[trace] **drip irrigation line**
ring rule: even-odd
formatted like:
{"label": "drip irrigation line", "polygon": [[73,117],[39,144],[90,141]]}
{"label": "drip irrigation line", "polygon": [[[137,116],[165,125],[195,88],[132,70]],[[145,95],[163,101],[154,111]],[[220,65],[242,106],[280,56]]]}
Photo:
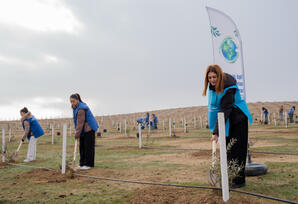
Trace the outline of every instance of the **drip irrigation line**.
{"label": "drip irrigation line", "polygon": [[[222,190],[222,189],[217,187],[199,186],[186,185],[176,184],[159,183],[153,182],[148,182],[132,180],[117,179],[113,178],[100,177],[82,174],[76,173],[74,173],[75,176],[79,176],[82,177],[95,179],[109,181],[127,183],[131,183],[145,185],[165,186],[166,187],[173,187],[188,188],[197,189],[216,190]],[[230,189],[230,192],[232,192],[249,195],[249,196],[253,196],[266,199],[277,201],[281,202],[294,204],[298,204],[298,202],[279,198],[265,195],[256,193],[254,193],[243,191],[232,189]],[[53,169],[47,168],[34,166],[24,165],[11,163],[7,163],[10,165],[19,166],[23,167],[34,168],[50,170],[55,170]]]}
{"label": "drip irrigation line", "polygon": [[[154,149],[161,150],[178,151],[211,151],[211,149],[195,148],[188,149],[186,148],[172,148],[154,147],[150,147],[144,146],[141,148],[146,149]],[[266,154],[283,155],[294,156],[298,156],[298,153],[291,153],[279,152],[275,152],[257,151],[250,151],[250,153],[262,154]],[[108,147],[108,149],[121,148],[139,148],[136,146],[116,146],[112,147]]]}

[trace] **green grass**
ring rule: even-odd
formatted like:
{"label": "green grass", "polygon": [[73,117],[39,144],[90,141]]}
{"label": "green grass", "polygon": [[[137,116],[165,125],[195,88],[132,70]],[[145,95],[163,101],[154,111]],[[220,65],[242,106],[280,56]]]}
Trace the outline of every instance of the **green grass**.
{"label": "green grass", "polygon": [[[252,151],[261,151],[272,152],[289,153],[293,153],[298,154],[297,149],[298,151],[298,144],[292,144],[294,145],[289,145],[273,146],[263,147],[251,148]],[[297,159],[298,161],[298,158]]]}
{"label": "green grass", "polygon": [[267,195],[284,198],[297,201],[298,197],[298,163],[276,162],[267,162],[266,164],[268,167],[268,173],[262,176],[256,177],[252,179],[248,179],[247,186],[243,189],[251,192],[255,192]]}
{"label": "green grass", "polygon": [[[180,151],[157,149],[137,149],[138,145],[138,138],[126,138],[122,133],[122,138],[114,139],[106,139],[112,136],[121,136],[115,131],[110,131],[101,138],[97,138],[96,143],[101,146],[96,147],[95,171],[100,175],[104,172],[103,176],[114,178],[149,181],[176,184],[208,186],[207,182],[202,181],[202,176],[204,177],[209,167],[209,160],[199,165],[184,164],[174,160],[168,161],[158,159],[164,155],[169,156],[180,156],[179,154],[186,155],[184,160],[196,160],[200,161],[201,158],[193,158],[190,151]],[[131,184],[112,182],[83,178],[78,181],[74,180],[67,180],[67,182],[57,183],[42,183],[33,181],[27,178],[24,179],[15,177],[31,170],[31,168],[10,166],[7,168],[0,169],[0,203],[39,203],[124,203],[132,195],[137,192],[139,188],[144,187],[135,184]],[[247,177],[247,186],[240,190],[252,192],[298,201],[298,162],[277,162],[273,160],[266,163],[269,169],[267,174],[259,177]],[[287,135],[291,138],[283,138],[284,134],[281,130],[286,130],[282,127],[266,126],[252,126],[250,136],[255,138],[260,141],[267,140],[275,145],[279,144],[278,146],[256,147],[252,147],[251,150],[258,151],[263,151],[293,153],[298,153],[298,139],[295,133],[298,127],[293,125],[289,127]],[[187,134],[183,133],[183,129],[179,128],[176,135],[181,137],[174,138],[168,136],[168,132],[158,131],[159,137],[153,130],[148,138],[146,132],[143,135],[143,145],[148,147],[167,148],[181,148],[181,144],[192,142],[203,142],[210,141],[211,134],[208,129],[190,129]],[[61,162],[62,137],[56,137],[54,145],[50,144],[51,140],[51,136],[44,136],[38,139],[37,154],[37,160],[29,165],[58,169]],[[178,182],[174,179],[176,174],[187,172],[195,172],[200,171],[198,177],[194,176],[184,181],[182,176]],[[68,137],[67,142],[67,160],[71,162],[74,142],[74,137]],[[24,144],[19,154],[19,163],[24,159],[27,151],[27,144]],[[17,141],[7,144],[8,150],[11,154],[17,148],[18,142]],[[130,136],[135,136],[136,131],[130,131]],[[136,148],[128,148],[129,145]],[[189,178],[187,174],[184,177]],[[262,128],[267,131],[260,130]]]}

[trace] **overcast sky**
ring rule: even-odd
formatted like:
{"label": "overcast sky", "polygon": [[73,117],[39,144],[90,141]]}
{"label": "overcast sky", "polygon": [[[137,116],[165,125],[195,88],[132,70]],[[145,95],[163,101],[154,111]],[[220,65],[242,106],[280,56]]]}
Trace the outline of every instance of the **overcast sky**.
{"label": "overcast sky", "polygon": [[0,119],[10,119],[19,117],[19,110],[26,105],[37,117],[59,117],[72,115],[69,103],[69,95],[78,91],[96,115],[135,112],[159,109],[203,105],[207,105],[207,98],[201,96],[205,67],[213,62],[212,53],[212,44],[208,17],[205,6],[209,6],[220,10],[232,17],[238,26],[243,41],[244,59],[248,102],[263,101],[286,101],[298,100],[297,82],[298,70],[298,11],[298,0],[211,0],[207,1],[191,0],[80,0],[28,0],[24,1],[14,0],[0,0]]}

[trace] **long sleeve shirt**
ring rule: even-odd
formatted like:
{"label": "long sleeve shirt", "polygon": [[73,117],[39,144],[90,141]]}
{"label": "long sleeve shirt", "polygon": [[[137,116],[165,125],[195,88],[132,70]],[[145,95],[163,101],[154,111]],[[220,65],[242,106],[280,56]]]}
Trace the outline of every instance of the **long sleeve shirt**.
{"label": "long sleeve shirt", "polygon": [[88,124],[86,120],[85,111],[84,109],[80,109],[77,114],[77,125],[75,133],[75,137],[78,138],[81,136],[82,132],[82,131],[87,132],[91,131],[91,127]]}
{"label": "long sleeve shirt", "polygon": [[22,139],[22,140],[26,140],[25,139],[28,135],[30,132],[30,123],[28,121],[24,121],[24,126],[25,128],[24,133]]}
{"label": "long sleeve shirt", "polygon": [[[219,112],[223,112],[224,114],[225,122],[229,118],[231,113],[233,109],[234,99],[235,91],[237,90],[233,89],[229,89],[223,97],[222,96],[221,103],[221,108]],[[217,120],[214,128],[213,133],[214,134],[218,135],[218,122]]]}

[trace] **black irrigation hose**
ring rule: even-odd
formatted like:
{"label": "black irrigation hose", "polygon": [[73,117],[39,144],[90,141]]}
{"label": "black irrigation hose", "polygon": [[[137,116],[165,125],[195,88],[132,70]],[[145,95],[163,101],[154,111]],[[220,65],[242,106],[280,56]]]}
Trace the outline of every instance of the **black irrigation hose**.
{"label": "black irrigation hose", "polygon": [[[184,185],[176,184],[157,183],[153,182],[147,182],[139,181],[127,180],[110,178],[93,176],[75,173],[73,174],[76,176],[77,176],[102,180],[117,182],[130,183],[148,185],[162,186],[171,187],[190,188],[198,189],[217,190],[222,190],[222,189],[217,187],[199,186]],[[232,189],[228,190],[231,192],[233,192],[243,194],[271,200],[283,202],[285,203],[298,204],[298,202],[283,199],[270,196],[268,196],[256,193],[251,193],[249,192]],[[25,167],[33,168],[51,170],[55,170],[53,169],[52,169],[41,167],[25,165],[10,163],[7,164],[11,165]]]}
{"label": "black irrigation hose", "polygon": [[147,149],[151,149],[166,150],[170,150],[185,151],[211,151],[211,149],[200,149],[202,148],[195,149],[191,149],[177,148],[169,148],[155,147],[143,147],[141,148]]}
{"label": "black irrigation hose", "polygon": [[[195,148],[191,149],[179,148],[170,148],[154,147],[148,147],[144,146],[141,148],[146,149],[155,149],[159,150],[180,151],[212,151],[209,149]],[[294,156],[298,156],[298,153],[292,153],[276,152],[270,152],[254,151],[250,151],[250,153],[262,154],[266,154],[283,155]],[[118,148],[137,148],[137,146],[118,146],[114,147],[109,147],[109,149]]]}
{"label": "black irrigation hose", "polygon": [[277,152],[269,152],[255,151],[250,151],[251,153],[266,154],[270,154],[281,155],[285,155],[298,156],[298,153],[291,153]]}

